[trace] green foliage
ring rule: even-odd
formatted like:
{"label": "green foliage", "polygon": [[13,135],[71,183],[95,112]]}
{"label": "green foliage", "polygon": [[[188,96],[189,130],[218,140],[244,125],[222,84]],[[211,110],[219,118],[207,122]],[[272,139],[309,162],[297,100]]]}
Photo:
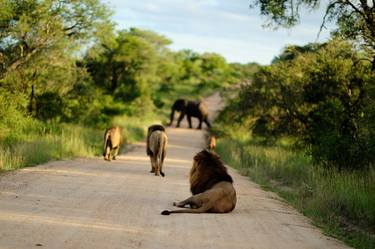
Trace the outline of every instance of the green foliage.
{"label": "green foliage", "polygon": [[375,30],[374,7],[374,2],[368,1],[351,1],[353,0],[344,1],[296,0],[252,0],[251,7],[259,6],[261,15],[268,17],[268,22],[266,25],[279,27],[280,26],[288,28],[297,25],[300,19],[300,14],[303,9],[309,11],[318,9],[319,4],[325,6],[325,14],[320,29],[324,28],[326,22],[333,22],[337,24],[338,28],[334,33],[334,35],[345,39],[350,39],[363,46],[367,56],[372,62],[372,70],[375,71]]}
{"label": "green foliage", "polygon": [[[166,47],[170,42],[168,39],[153,32],[140,30],[135,28],[121,31],[116,35],[112,44],[99,44],[88,51],[86,59],[89,70],[97,86],[101,87],[107,92],[111,94],[117,99],[128,103],[134,101],[138,98],[144,100],[150,97],[152,89],[156,89],[162,77],[159,73],[161,70],[160,65],[165,66],[166,62],[164,59],[168,58],[169,52]],[[148,101],[141,101],[140,103],[146,104]]]}
{"label": "green foliage", "polygon": [[305,48],[288,47],[278,58],[274,64],[262,68],[255,74],[252,82],[242,87],[238,98],[234,100],[225,113],[227,120],[231,119],[235,112],[240,113],[238,121],[249,120],[254,135],[266,136],[271,140],[278,136],[292,135],[300,138],[309,150],[315,161],[329,167],[333,166],[340,169],[356,169],[368,167],[373,161],[374,148],[370,146],[374,134],[373,123],[369,126],[367,117],[372,117],[372,109],[367,109],[372,105],[370,86],[374,84],[374,79],[370,64],[360,58],[360,54],[347,43],[340,41],[334,40],[326,44],[320,45],[309,45]]}
{"label": "green foliage", "polygon": [[26,125],[24,130],[12,131],[12,134],[6,134],[0,138],[0,171],[7,170],[12,170],[47,162],[53,159],[67,159],[75,157],[88,157],[97,156],[101,154],[99,149],[102,144],[102,132],[92,129],[79,127],[71,125],[60,125],[52,123],[48,125],[37,122],[31,122]]}
{"label": "green foliage", "polygon": [[58,117],[61,116],[63,107],[62,105],[63,101],[62,99],[57,93],[53,92],[46,92],[42,94],[37,96],[36,97],[36,116],[38,119],[45,120],[50,120]]}
{"label": "green foliage", "polygon": [[275,25],[285,27],[290,27],[298,24],[300,17],[300,10],[302,6],[308,9],[315,9],[319,4],[319,0],[300,0],[296,1],[280,0],[256,0],[251,2],[251,7],[259,6],[261,15],[268,17],[268,21],[265,25],[271,26]]}
{"label": "green foliage", "polygon": [[119,125],[123,127],[129,142],[143,138],[145,129],[150,122],[162,122],[174,100],[180,97],[188,97],[196,100],[215,89],[233,84],[245,77],[246,69],[240,65],[234,66],[227,64],[224,58],[219,55],[210,53],[200,54],[189,51],[172,52],[168,47],[172,42],[166,37],[151,31],[134,28],[118,31],[114,31],[114,25],[110,20],[111,11],[98,0],[69,1],[49,0],[24,0],[20,1],[8,0],[0,0],[0,144],[1,148],[0,153],[1,168],[11,169],[43,162],[53,159],[85,155],[89,156],[97,153],[92,150],[89,136],[97,136],[98,131],[103,130],[120,120]]}
{"label": "green foliage", "polygon": [[[374,248],[375,244],[373,229],[375,225],[375,182],[375,173],[373,169],[367,172],[352,172],[323,169],[312,165],[312,160],[301,151],[295,150],[286,140],[278,140],[276,144],[272,146],[260,144],[253,138],[240,129],[229,137],[222,137],[218,139],[218,152],[226,163],[236,168],[242,174],[248,176],[263,187],[276,192],[288,201],[301,212],[312,218],[314,223],[319,225],[327,233],[343,240],[355,248],[369,249]],[[221,127],[222,130],[229,127]]]}
{"label": "green foliage", "polygon": [[0,49],[2,62],[0,65],[0,80],[9,72],[29,65],[33,61],[39,58],[44,60],[52,52],[58,51],[66,48],[70,48],[92,37],[108,20],[108,9],[97,0],[71,1],[46,0],[42,1],[28,0],[17,1],[9,0],[2,0],[2,12],[0,16],[1,29],[0,32]]}

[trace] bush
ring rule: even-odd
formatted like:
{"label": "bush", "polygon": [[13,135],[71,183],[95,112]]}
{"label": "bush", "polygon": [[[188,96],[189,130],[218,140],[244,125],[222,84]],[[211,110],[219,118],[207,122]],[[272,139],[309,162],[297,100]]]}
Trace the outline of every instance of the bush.
{"label": "bush", "polygon": [[246,175],[265,188],[275,191],[291,203],[300,211],[313,219],[314,223],[322,227],[325,231],[342,239],[356,248],[370,249],[375,247],[374,231],[375,223],[375,180],[375,170],[371,169],[366,172],[358,172],[338,171],[334,169],[325,169],[313,166],[312,160],[301,151],[295,150],[292,147],[278,144],[271,146],[266,146],[255,142],[253,138],[244,134],[240,137],[247,137],[245,140],[234,137],[219,138],[217,150],[225,162],[238,170],[241,174]]}
{"label": "bush", "polygon": [[373,104],[372,97],[374,93],[370,86],[375,85],[375,76],[371,69],[371,64],[361,58],[360,54],[349,43],[334,40],[326,44],[318,46],[313,49],[303,49],[295,55],[286,57],[269,66],[263,67],[256,73],[252,82],[241,89],[238,99],[231,104],[230,108],[239,114],[243,118],[239,121],[252,119],[250,126],[254,135],[266,136],[271,142],[276,137],[285,135],[298,137],[308,149],[316,163],[339,169],[359,169],[368,168],[374,161],[375,147],[371,146],[375,130],[374,109],[369,107]]}

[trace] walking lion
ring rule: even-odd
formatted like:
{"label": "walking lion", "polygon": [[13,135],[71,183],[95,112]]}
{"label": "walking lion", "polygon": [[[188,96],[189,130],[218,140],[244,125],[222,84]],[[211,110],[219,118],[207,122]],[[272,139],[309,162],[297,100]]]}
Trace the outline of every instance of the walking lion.
{"label": "walking lion", "polygon": [[162,125],[153,125],[148,128],[146,153],[150,157],[151,163],[151,173],[156,173],[154,174],[158,176],[160,175],[164,177],[165,175],[162,169],[164,160],[166,155],[166,149],[168,141],[168,138],[166,134],[165,129]]}
{"label": "walking lion", "polygon": [[216,137],[214,135],[210,135],[212,136],[209,136],[208,140],[208,144],[207,149],[212,152],[214,152],[216,149]]}
{"label": "walking lion", "polygon": [[113,156],[112,159],[116,161],[116,157],[118,154],[122,138],[121,130],[119,126],[114,126],[110,128],[109,128],[105,131],[104,138],[104,146],[103,155],[105,160],[110,161],[111,159],[111,151],[114,150]]}

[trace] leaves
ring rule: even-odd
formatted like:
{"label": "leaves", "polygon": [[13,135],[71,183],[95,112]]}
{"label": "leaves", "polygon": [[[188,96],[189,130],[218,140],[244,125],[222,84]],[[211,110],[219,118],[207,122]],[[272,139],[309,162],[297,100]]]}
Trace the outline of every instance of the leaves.
{"label": "leaves", "polygon": [[250,6],[259,6],[261,14],[269,18],[265,26],[282,27],[289,28],[295,26],[300,21],[300,12],[304,9],[311,11],[315,9],[320,5],[324,5],[326,10],[320,29],[325,27],[326,22],[333,22],[337,24],[338,28],[334,33],[336,37],[340,37],[346,39],[351,39],[364,48],[369,58],[373,63],[372,70],[375,70],[375,20],[374,16],[375,12],[373,1],[355,1],[349,0],[345,1],[337,0],[324,1],[314,0],[253,0],[253,4]]}
{"label": "leaves", "polygon": [[371,143],[375,130],[373,125],[369,127],[369,120],[364,119],[365,113],[373,113],[373,109],[367,109],[373,104],[372,97],[375,92],[368,87],[374,83],[374,76],[368,62],[362,59],[361,55],[349,43],[339,40],[333,40],[326,44],[302,47],[288,46],[271,66],[262,67],[254,76],[252,83],[244,86],[240,92],[238,99],[230,107],[237,109],[242,118],[241,122],[247,119],[253,120],[251,126],[253,134],[271,138],[288,135],[297,137],[303,141],[316,161],[324,165],[350,169],[367,167],[372,160],[373,147],[367,148],[366,146]]}

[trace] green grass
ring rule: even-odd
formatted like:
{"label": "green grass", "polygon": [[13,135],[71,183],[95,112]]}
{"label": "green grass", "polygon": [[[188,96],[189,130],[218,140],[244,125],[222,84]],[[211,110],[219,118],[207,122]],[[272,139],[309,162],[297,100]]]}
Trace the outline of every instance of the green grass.
{"label": "green grass", "polygon": [[321,227],[326,234],[339,238],[355,248],[367,249],[375,248],[375,169],[365,172],[342,172],[324,169],[313,165],[311,159],[302,152],[294,150],[287,142],[272,146],[268,146],[256,142],[249,137],[242,137],[241,139],[231,138],[218,139],[218,151],[225,162],[239,170],[241,174],[246,175],[266,189],[276,192],[300,211],[312,219],[315,225]]}
{"label": "green grass", "polygon": [[144,139],[149,125],[157,123],[167,125],[170,112],[170,108],[175,100],[179,98],[198,99],[209,94],[214,90],[209,87],[196,84],[187,84],[181,83],[173,85],[170,89],[163,91],[156,92],[156,98],[162,104],[158,110],[151,107],[142,113],[136,112],[137,106],[129,106],[129,109],[134,111],[125,115],[113,117],[112,121],[108,123],[105,128],[102,124],[95,128],[89,128],[74,124],[48,123],[41,122],[17,112],[11,115],[8,112],[7,119],[0,121],[0,171],[7,171],[35,165],[47,162],[52,160],[69,159],[80,157],[89,157],[100,156],[102,152],[104,129],[114,125],[118,125],[122,128],[125,146],[122,148],[126,150],[126,145]]}
{"label": "green grass", "polygon": [[[53,160],[70,159],[80,157],[87,157],[102,156],[103,140],[104,129],[98,129],[83,127],[78,125],[66,124],[48,124],[31,120],[24,120],[24,123],[15,129],[8,128],[0,130],[2,135],[0,138],[0,171],[7,171],[35,165],[47,162]],[[160,123],[154,114],[137,117],[121,116],[114,118],[112,122],[107,125],[109,127],[115,124],[122,127],[124,138],[124,142],[123,149],[127,144],[144,139],[148,126],[152,123]]]}
{"label": "green grass", "polygon": [[98,147],[101,146],[102,140],[102,133],[96,130],[72,125],[56,125],[47,130],[46,127],[41,127],[46,129],[29,129],[31,131],[22,133],[20,132],[13,136],[4,136],[0,142],[0,170],[4,171],[18,169],[27,166],[31,166],[47,162],[51,160],[66,159],[77,157],[90,157],[99,155]]}
{"label": "green grass", "polygon": [[119,116],[114,118],[112,123],[121,127],[123,134],[123,139],[125,144],[130,144],[145,139],[147,133],[147,129],[149,125],[156,124],[162,124],[166,122],[166,117],[162,115],[160,117],[155,113],[150,113],[140,116],[131,116],[133,117],[125,116]]}

